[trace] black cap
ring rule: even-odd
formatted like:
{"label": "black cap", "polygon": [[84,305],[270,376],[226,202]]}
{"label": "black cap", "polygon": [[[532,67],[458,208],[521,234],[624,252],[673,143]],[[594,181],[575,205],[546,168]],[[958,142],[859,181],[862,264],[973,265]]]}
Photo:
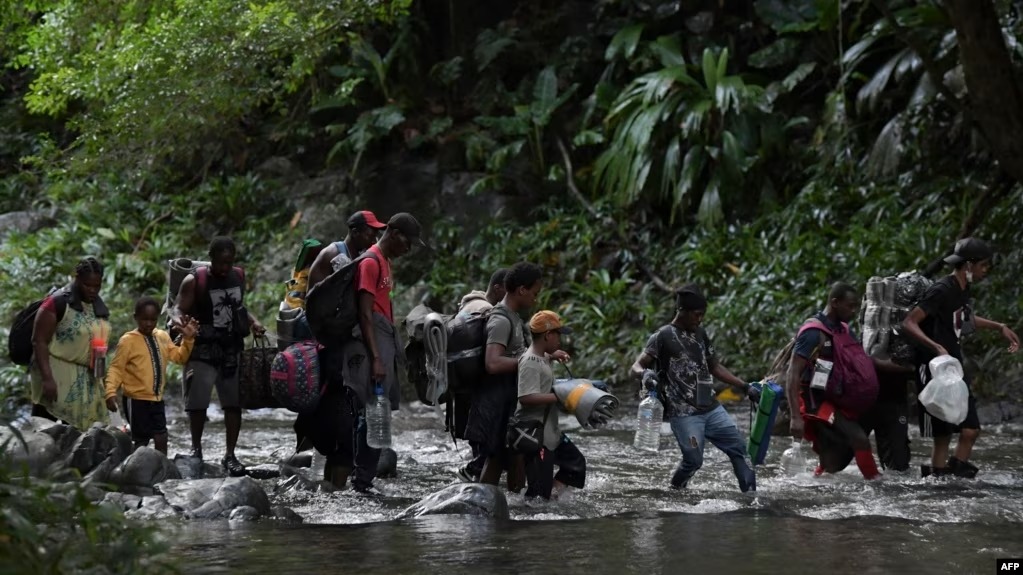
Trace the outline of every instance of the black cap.
{"label": "black cap", "polygon": [[989,259],[993,257],[993,251],[987,243],[977,238],[969,237],[957,241],[955,245],[953,254],[946,257],[944,261],[949,264],[954,265],[967,261],[980,261]]}
{"label": "black cap", "polygon": [[421,236],[422,232],[421,226],[414,216],[408,213],[403,212],[394,215],[388,220],[387,227],[398,230],[410,240],[413,245],[417,245],[423,247],[427,247],[427,244],[423,241]]}

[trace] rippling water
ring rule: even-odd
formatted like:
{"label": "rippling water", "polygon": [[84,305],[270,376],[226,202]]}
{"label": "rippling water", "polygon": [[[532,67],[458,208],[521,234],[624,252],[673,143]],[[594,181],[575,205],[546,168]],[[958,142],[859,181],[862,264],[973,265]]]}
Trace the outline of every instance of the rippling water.
{"label": "rippling water", "polygon": [[[708,444],[704,466],[685,492],[667,490],[668,479],[681,454],[665,425],[659,454],[639,454],[630,447],[636,421],[629,408],[610,427],[599,431],[581,430],[572,416],[562,416],[561,424],[588,458],[587,487],[556,502],[529,502],[510,496],[511,522],[499,522],[469,517],[438,517],[401,521],[390,520],[409,504],[454,481],[453,470],[468,457],[468,446],[460,442],[457,449],[443,431],[443,415],[420,404],[405,407],[393,424],[400,476],[376,483],[389,497],[377,501],[346,492],[328,494],[292,493],[272,496],[273,502],[291,507],[305,518],[306,524],[204,522],[183,524],[174,548],[196,572],[279,572],[293,568],[370,573],[442,573],[488,570],[527,573],[664,573],[691,572],[796,573],[828,571],[874,573],[989,573],[998,557],[1023,557],[1023,426],[1004,425],[987,429],[976,446],[974,459],[983,473],[974,481],[920,479],[917,465],[928,459],[928,443],[913,436],[914,469],[906,474],[888,473],[881,482],[864,483],[854,465],[838,475],[813,478],[809,471],[793,477],[781,475],[777,460],[788,438],[774,446],[765,465],[759,467],[757,496],[739,494],[727,457]],[[283,410],[248,411],[237,453],[246,464],[274,462],[293,450],[292,414]],[[209,461],[219,460],[223,449],[222,414],[211,408],[204,449]],[[183,412],[170,411],[171,453],[188,451],[187,427]],[[748,428],[745,410],[732,412],[742,429]]]}

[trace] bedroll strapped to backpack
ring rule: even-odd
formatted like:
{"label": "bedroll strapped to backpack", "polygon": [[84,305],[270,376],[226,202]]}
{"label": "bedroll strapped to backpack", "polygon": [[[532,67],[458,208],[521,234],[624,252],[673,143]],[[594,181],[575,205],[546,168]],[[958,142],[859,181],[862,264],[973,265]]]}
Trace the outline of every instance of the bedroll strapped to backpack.
{"label": "bedroll strapped to backpack", "polygon": [[869,355],[907,365],[912,364],[915,359],[915,344],[901,331],[901,324],[924,295],[933,282],[919,272],[911,271],[887,277],[873,277],[868,280],[864,294],[861,316],[861,324],[863,328],[863,347]]}
{"label": "bedroll strapped to backpack", "polygon": [[852,337],[847,324],[843,322],[840,330],[832,331],[818,319],[814,318],[805,322],[799,331],[799,335],[810,329],[817,329],[831,337],[833,345],[832,368],[826,384],[825,395],[835,406],[862,414],[872,407],[876,401],[879,390],[878,378],[871,359],[866,353],[861,344]]}
{"label": "bedroll strapped to backpack", "polygon": [[[9,358],[16,365],[28,366],[31,362],[34,350],[32,339],[36,315],[45,297],[29,304],[16,315],[9,332],[8,346]],[[58,323],[62,320],[70,297],[70,287],[54,287],[48,291],[46,297],[60,293],[55,299],[57,306],[56,314]]]}
{"label": "bedroll strapped to backpack", "polygon": [[379,261],[374,253],[368,250],[317,284],[307,293],[305,303],[306,316],[312,333],[316,340],[326,345],[348,341],[354,338],[353,330],[358,325],[359,315],[357,292],[355,281],[359,265],[363,259],[370,258]]}

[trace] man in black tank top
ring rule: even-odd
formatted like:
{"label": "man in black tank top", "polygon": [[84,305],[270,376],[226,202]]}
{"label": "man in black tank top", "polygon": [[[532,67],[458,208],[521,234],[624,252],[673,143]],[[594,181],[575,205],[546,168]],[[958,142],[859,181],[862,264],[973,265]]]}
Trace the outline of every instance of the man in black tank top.
{"label": "man in black tank top", "polygon": [[245,337],[250,331],[258,335],[265,333],[265,328],[244,307],[245,281],[243,269],[234,266],[236,251],[234,242],[228,237],[215,237],[210,246],[209,255],[211,264],[184,278],[179,289],[176,305],[172,312],[172,319],[176,322],[181,315],[188,315],[196,319],[200,326],[195,345],[185,371],[186,410],[189,416],[193,456],[202,459],[201,441],[212,390],[216,386],[221,406],[225,414],[226,438],[226,452],[222,464],[232,477],[243,475],[247,472],[234,453],[241,425],[238,368]]}

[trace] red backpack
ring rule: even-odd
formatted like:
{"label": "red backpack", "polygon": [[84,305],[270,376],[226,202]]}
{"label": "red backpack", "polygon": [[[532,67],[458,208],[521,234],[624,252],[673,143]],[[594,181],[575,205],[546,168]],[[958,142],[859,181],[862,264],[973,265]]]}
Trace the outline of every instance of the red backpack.
{"label": "red backpack", "polygon": [[805,322],[799,331],[799,335],[809,329],[818,329],[831,337],[833,344],[833,367],[826,386],[825,395],[835,406],[861,414],[870,409],[876,401],[879,390],[878,378],[871,359],[860,344],[851,335],[847,324],[843,322],[840,330],[832,331],[818,319],[814,318]]}

